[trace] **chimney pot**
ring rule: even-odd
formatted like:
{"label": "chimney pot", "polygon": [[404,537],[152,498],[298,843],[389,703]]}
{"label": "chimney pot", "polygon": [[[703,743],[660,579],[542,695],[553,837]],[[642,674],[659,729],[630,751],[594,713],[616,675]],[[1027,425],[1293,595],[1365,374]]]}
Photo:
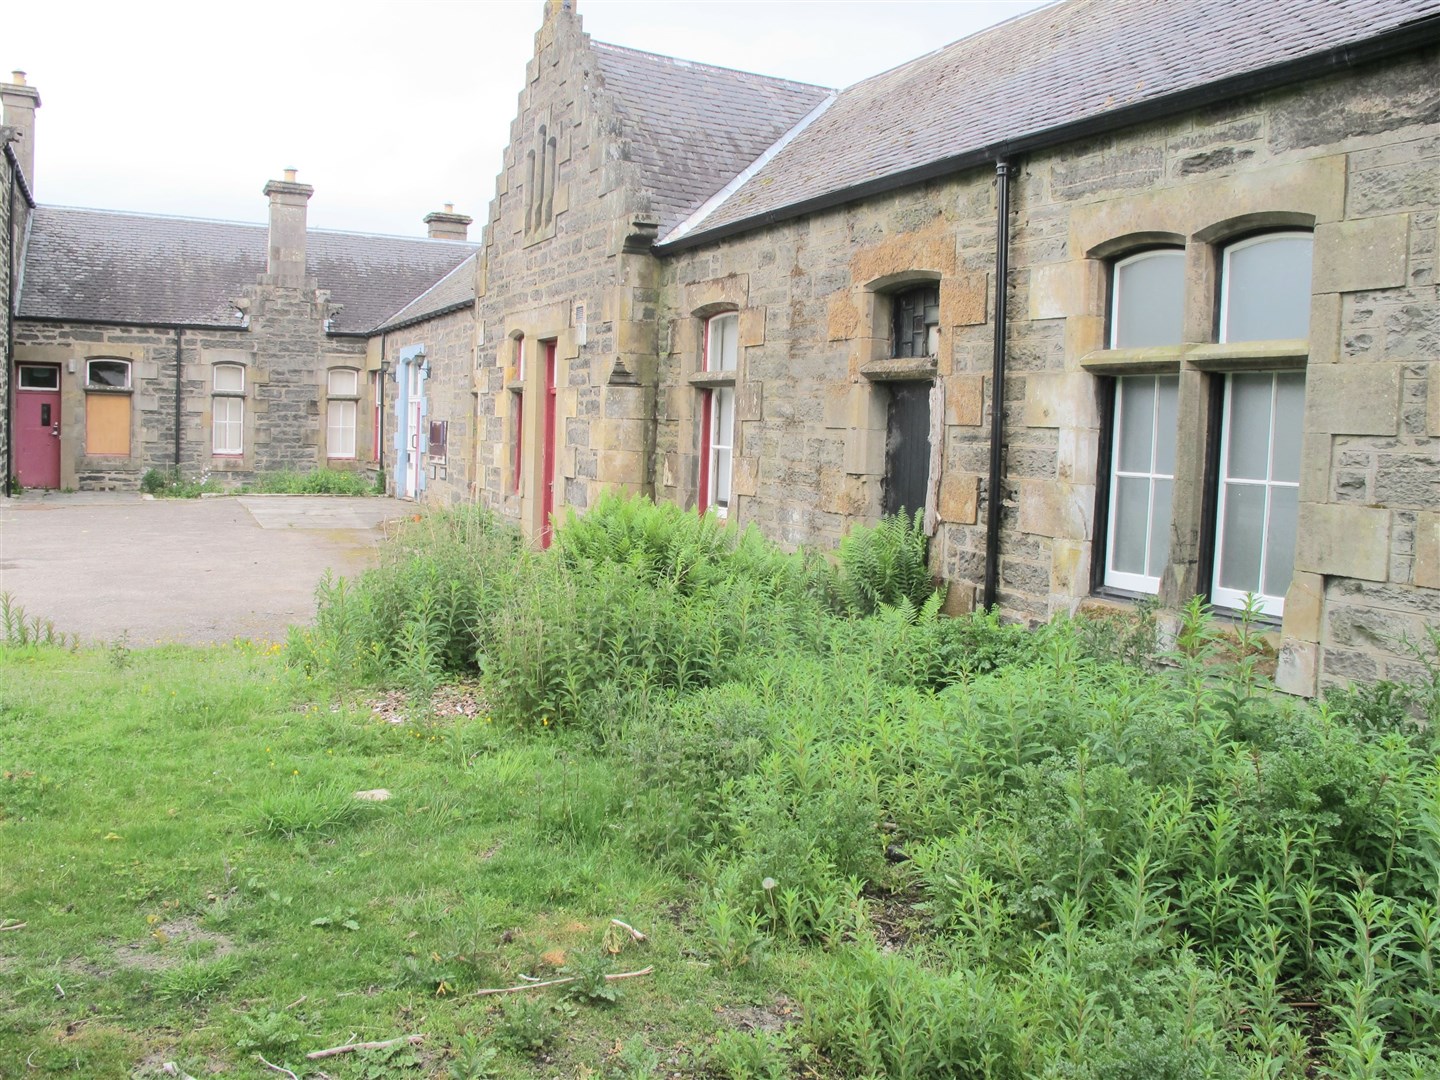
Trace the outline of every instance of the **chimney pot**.
{"label": "chimney pot", "polygon": [[12,71],[12,84],[22,86],[27,85],[26,80],[26,72],[20,70]]}
{"label": "chimney pot", "polygon": [[294,183],[297,179],[298,170],[295,168],[284,168],[284,178],[286,182]]}
{"label": "chimney pot", "polygon": [[454,213],[454,204],[451,202],[446,202],[444,205],[444,211],[447,213]]}

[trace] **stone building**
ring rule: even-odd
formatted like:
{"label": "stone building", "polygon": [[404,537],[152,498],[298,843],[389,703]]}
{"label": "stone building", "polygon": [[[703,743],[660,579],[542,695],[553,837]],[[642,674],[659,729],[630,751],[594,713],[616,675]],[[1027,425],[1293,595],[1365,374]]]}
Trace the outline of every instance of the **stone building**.
{"label": "stone building", "polygon": [[1172,609],[1197,592],[1232,610],[1250,593],[1277,629],[1282,686],[1306,694],[1323,682],[1410,674],[1404,644],[1440,619],[1440,319],[1435,272],[1440,181],[1440,0],[1281,0],[1269,5],[1171,0],[1064,0],[838,92],[591,42],[571,1],[547,3],[487,223],[477,281],[477,367],[451,388],[473,390],[476,495],[544,542],[550,514],[588,506],[601,488],[633,490],[726,514],[787,544],[830,545],[849,527],[895,509],[923,510],[953,611],[984,602],[1022,619],[1153,596]]}
{"label": "stone building", "polygon": [[[417,380],[409,396],[386,392],[388,329],[403,325],[412,336],[438,318],[463,312],[464,330],[447,329],[439,349],[461,349],[471,357],[474,245],[465,242],[470,218],[447,209],[427,216],[429,239],[389,237],[307,229],[307,204],[314,191],[291,171],[263,186],[270,205],[268,226],[35,205],[33,159],[36,93],[17,72],[13,83],[0,85],[7,134],[4,203],[8,223],[6,329],[4,471],[24,487],[134,490],[149,469],[220,478],[229,486],[273,470],[328,467],[388,474],[398,494],[420,495],[429,476],[447,472],[427,440],[431,422],[449,417],[425,408],[424,364],[409,365]],[[452,422],[467,433],[473,412],[468,395]]]}

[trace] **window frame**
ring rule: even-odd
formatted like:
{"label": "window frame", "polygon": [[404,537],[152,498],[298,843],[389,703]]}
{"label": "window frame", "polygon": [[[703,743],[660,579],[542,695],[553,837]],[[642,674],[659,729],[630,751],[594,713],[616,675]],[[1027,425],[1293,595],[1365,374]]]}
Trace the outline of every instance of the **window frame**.
{"label": "window frame", "polygon": [[[701,371],[714,376],[736,376],[739,366],[739,310],[730,310],[716,313],[705,319]],[[716,331],[723,326],[732,327],[732,333],[728,342],[731,362],[729,367],[724,365],[726,340],[722,333],[721,348],[721,366],[714,365]]]}
{"label": "window frame", "polygon": [[[85,392],[130,392],[133,387],[133,362],[127,359],[112,357],[95,357],[86,359],[85,384]],[[110,365],[124,370],[124,382],[118,385],[95,381],[91,374],[97,365]]]}
{"label": "window frame", "polygon": [[[1118,376],[1111,380],[1111,401],[1107,418],[1106,461],[1103,556],[1098,583],[1104,590],[1137,595],[1157,595],[1168,560],[1169,534],[1173,521],[1175,471],[1165,475],[1157,471],[1160,442],[1162,437],[1160,383],[1161,379],[1175,379],[1178,410],[1178,374],[1153,373]],[[1117,490],[1121,479],[1141,479],[1148,480],[1147,507],[1143,562],[1147,572],[1139,573],[1114,569],[1115,546],[1118,535],[1116,517],[1119,511]],[[1121,384],[1125,378],[1153,380],[1151,416],[1150,471],[1122,470],[1120,457],[1123,427],[1123,393]],[[1171,485],[1170,507],[1163,526],[1166,537],[1167,557],[1158,574],[1149,575],[1151,544],[1155,534],[1155,496],[1157,481]],[[1172,469],[1178,467],[1178,457],[1172,448]]]}
{"label": "window frame", "polygon": [[[211,392],[212,404],[211,416],[212,456],[231,458],[243,457],[245,452],[245,401],[248,376],[245,365],[232,362],[212,364]],[[221,373],[239,373],[239,388],[219,386]],[[221,430],[235,433],[236,445],[220,445]],[[221,417],[221,402],[227,415],[232,409],[238,409],[238,416],[233,418],[229,416]]]}
{"label": "window frame", "polygon": [[1254,232],[1229,239],[1221,248],[1216,271],[1216,288],[1214,329],[1216,343],[1234,346],[1254,345],[1264,341],[1293,340],[1285,338],[1248,338],[1237,341],[1231,341],[1229,329],[1231,265],[1233,254],[1238,251],[1283,239],[1305,238],[1311,241],[1311,281],[1313,285],[1313,229],[1299,229],[1291,227]]}
{"label": "window frame", "polygon": [[[326,417],[326,460],[356,460],[358,456],[358,433],[360,374],[359,369],[347,367],[327,368],[326,377],[327,402]],[[352,381],[352,389],[348,391],[335,389],[336,375],[348,375]],[[344,421],[348,414],[348,426]],[[347,442],[349,453],[345,452]]]}
{"label": "window frame", "polygon": [[1105,348],[1109,350],[1132,348],[1167,349],[1183,345],[1185,304],[1184,279],[1182,272],[1181,293],[1181,325],[1175,342],[1148,346],[1124,346],[1117,344],[1120,322],[1120,310],[1122,305],[1121,270],[1128,265],[1133,265],[1161,254],[1179,255],[1183,261],[1185,257],[1185,247],[1172,244],[1152,244],[1136,249],[1132,249],[1108,261],[1107,273],[1109,288],[1106,311]]}

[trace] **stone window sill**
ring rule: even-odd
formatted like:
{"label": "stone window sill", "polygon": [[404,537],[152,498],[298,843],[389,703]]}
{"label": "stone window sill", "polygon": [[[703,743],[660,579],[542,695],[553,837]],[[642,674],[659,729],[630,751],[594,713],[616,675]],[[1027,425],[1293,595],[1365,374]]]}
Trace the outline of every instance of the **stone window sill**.
{"label": "stone window sill", "polygon": [[1079,364],[1084,371],[1099,375],[1173,374],[1184,368],[1210,372],[1299,369],[1305,366],[1310,348],[1306,339],[1281,340],[1231,343],[1193,343],[1140,348],[1096,350],[1083,356]]}
{"label": "stone window sill", "polygon": [[710,388],[734,386],[736,382],[736,372],[732,371],[717,372],[705,371],[692,373],[688,378],[689,385],[699,388]]}
{"label": "stone window sill", "polygon": [[936,377],[938,368],[936,357],[931,356],[890,358],[870,361],[861,366],[860,374],[866,378],[873,381],[932,380]]}

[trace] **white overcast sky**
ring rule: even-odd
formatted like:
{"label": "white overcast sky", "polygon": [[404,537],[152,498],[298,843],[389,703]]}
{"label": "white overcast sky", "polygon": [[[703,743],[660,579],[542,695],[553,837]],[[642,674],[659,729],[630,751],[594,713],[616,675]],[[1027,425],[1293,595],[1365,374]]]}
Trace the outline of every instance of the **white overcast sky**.
{"label": "white overcast sky", "polygon": [[[263,222],[263,183],[291,165],[315,188],[308,219],[314,227],[423,236],[422,216],[448,201],[475,219],[470,238],[479,238],[543,8],[541,0],[424,0],[229,4],[208,0],[84,3],[50,0],[46,3],[8,5],[0,47],[0,73],[23,69],[42,97],[35,144],[38,199],[41,203]],[[841,88],[1041,4],[1039,0],[795,0],[578,0],[586,31],[599,41]]]}

